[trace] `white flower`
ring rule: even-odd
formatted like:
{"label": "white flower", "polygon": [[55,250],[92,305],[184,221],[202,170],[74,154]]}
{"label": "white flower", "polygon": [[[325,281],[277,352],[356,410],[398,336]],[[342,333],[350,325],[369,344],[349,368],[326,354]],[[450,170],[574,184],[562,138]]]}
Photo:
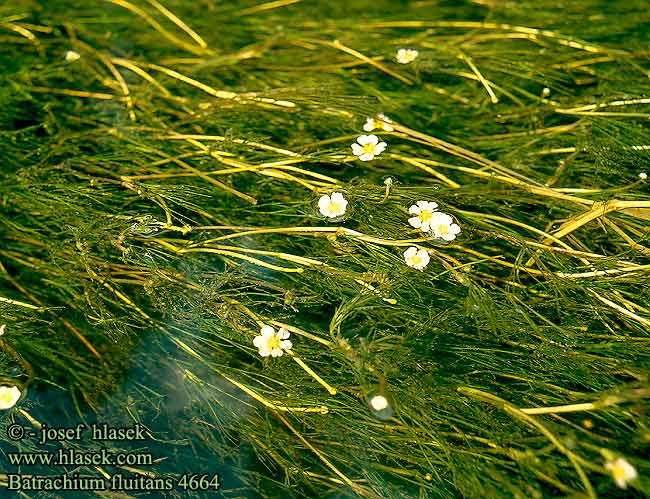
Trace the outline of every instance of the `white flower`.
{"label": "white flower", "polygon": [[435,212],[429,221],[430,230],[435,238],[442,239],[446,241],[451,241],[456,238],[456,235],[462,231],[456,223],[453,223],[452,217],[447,214],[440,212]]}
{"label": "white flower", "polygon": [[384,142],[379,142],[378,136],[372,135],[362,135],[357,138],[357,142],[351,145],[354,154],[362,161],[369,161],[386,149],[387,144]]}
{"label": "white flower", "polygon": [[259,350],[259,354],[263,357],[279,357],[283,355],[284,350],[290,350],[292,347],[292,342],[288,340],[290,334],[285,328],[280,328],[277,332],[271,327],[265,324],[260,331],[260,335],[254,338],[253,343]]}
{"label": "white flower", "polygon": [[15,386],[0,386],[0,410],[6,410],[12,408],[17,402],[21,396],[21,391]]}
{"label": "white flower", "polygon": [[334,192],[330,195],[324,195],[320,197],[318,204],[320,213],[325,216],[331,218],[335,218],[345,214],[348,202],[343,196],[343,194],[338,192]]}
{"label": "white flower", "polygon": [[376,118],[368,117],[363,127],[364,131],[370,132],[376,129],[387,131],[387,132],[394,131],[394,128],[390,124],[392,121],[386,116],[382,112],[375,117]]}
{"label": "white flower", "polygon": [[78,60],[81,57],[80,54],[75,51],[66,51],[65,56],[64,56],[66,61],[71,62]]}
{"label": "white flower", "polygon": [[430,229],[430,222],[434,214],[437,210],[438,204],[434,202],[421,201],[417,201],[417,203],[409,207],[409,213],[416,216],[409,218],[408,221],[410,225],[416,228],[420,228],[424,232],[428,232]]}
{"label": "white flower", "polygon": [[0,327],[0,336],[4,335],[6,326],[7,325],[3,324]]}
{"label": "white flower", "polygon": [[396,58],[397,62],[403,64],[407,64],[413,61],[418,57],[419,53],[416,49],[406,49],[402,48],[397,51]]}
{"label": "white flower", "polygon": [[418,250],[415,246],[408,248],[404,253],[404,257],[407,265],[421,271],[429,264],[430,258],[427,251],[423,249]]}
{"label": "white flower", "polygon": [[624,458],[619,458],[613,461],[609,461],[605,463],[605,468],[610,471],[613,479],[618,487],[623,489],[627,487],[627,482],[636,479],[638,475],[636,469],[628,462]]}
{"label": "white flower", "polygon": [[380,395],[376,395],[370,400],[370,404],[373,409],[377,411],[380,411],[388,407],[388,401],[384,396]]}
{"label": "white flower", "polygon": [[641,180],[647,180],[648,176],[649,175],[645,172],[642,172],[638,175]]}

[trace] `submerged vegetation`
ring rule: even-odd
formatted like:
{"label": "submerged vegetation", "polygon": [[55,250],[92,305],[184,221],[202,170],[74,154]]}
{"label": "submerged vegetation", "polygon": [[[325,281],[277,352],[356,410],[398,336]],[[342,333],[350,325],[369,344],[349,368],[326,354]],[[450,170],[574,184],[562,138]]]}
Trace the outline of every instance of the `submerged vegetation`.
{"label": "submerged vegetation", "polygon": [[[434,498],[645,497],[650,494],[650,192],[646,172],[650,170],[650,36],[646,1],[512,2],[500,1],[337,2],[282,0],[265,3],[169,0],[7,0],[0,7],[0,435],[0,485],[7,486],[9,474],[74,474],[98,479],[120,474],[147,479],[219,472],[221,497]],[[40,446],[34,437],[16,441],[7,436],[9,425],[72,427],[81,422],[147,426],[152,436],[147,442],[81,440]],[[83,451],[152,452],[156,461],[125,466],[13,466],[9,453],[54,451],[62,446]],[[88,497],[188,497],[176,487],[170,492],[88,492]],[[21,497],[42,497],[26,490]]]}

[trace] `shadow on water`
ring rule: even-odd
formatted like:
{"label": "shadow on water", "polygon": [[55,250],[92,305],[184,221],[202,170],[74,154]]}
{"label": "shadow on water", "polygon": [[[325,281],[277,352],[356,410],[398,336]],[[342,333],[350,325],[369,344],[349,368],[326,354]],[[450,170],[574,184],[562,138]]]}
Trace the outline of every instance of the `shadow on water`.
{"label": "shadow on water", "polygon": [[[230,427],[244,425],[252,409],[229,394],[234,388],[223,379],[181,352],[169,339],[157,332],[152,332],[131,356],[130,367],[123,383],[101,403],[96,412],[83,409],[80,416],[74,409],[77,405],[67,393],[55,387],[33,387],[22,407],[36,420],[52,428],[73,428],[82,423],[86,425],[79,441],[40,443],[40,434],[12,446],[1,440],[0,451],[6,463],[7,453],[44,452],[56,455],[59,449],[74,449],[82,453],[100,452],[103,447],[109,452],[151,457],[153,464],[138,464],[123,468],[107,466],[100,467],[110,475],[118,473],[130,478],[176,476],[174,484],[182,474],[218,475],[223,497],[254,498],[258,496],[235,470],[248,470],[258,466],[251,447],[233,431],[225,431],[215,423]],[[100,476],[90,472],[91,466],[8,466],[4,472],[43,475]],[[102,441],[93,439],[93,427],[132,428],[138,423],[146,428],[144,440]],[[140,490],[129,490],[128,485],[121,491],[128,495],[104,497],[135,497],[168,498],[181,497],[216,497],[214,490],[186,492],[181,490],[147,492],[140,486]],[[67,498],[100,497],[104,494],[68,491],[63,495]],[[56,493],[41,492],[29,497],[61,497]],[[188,370],[202,382],[188,382],[187,375]],[[0,431],[6,431],[10,418],[5,418]],[[22,424],[25,420],[19,416],[15,419]],[[238,491],[233,496],[227,491]],[[221,450],[215,454],[215,446]]]}

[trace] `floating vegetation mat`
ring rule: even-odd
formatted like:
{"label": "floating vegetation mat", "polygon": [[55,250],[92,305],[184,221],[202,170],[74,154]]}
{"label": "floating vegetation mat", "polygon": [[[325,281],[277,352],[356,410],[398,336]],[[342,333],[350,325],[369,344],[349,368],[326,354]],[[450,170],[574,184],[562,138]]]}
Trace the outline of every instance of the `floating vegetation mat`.
{"label": "floating vegetation mat", "polygon": [[647,1],[364,1],[4,0],[0,14],[0,497],[61,497],[388,498],[638,498],[650,496],[650,134],[650,34]]}

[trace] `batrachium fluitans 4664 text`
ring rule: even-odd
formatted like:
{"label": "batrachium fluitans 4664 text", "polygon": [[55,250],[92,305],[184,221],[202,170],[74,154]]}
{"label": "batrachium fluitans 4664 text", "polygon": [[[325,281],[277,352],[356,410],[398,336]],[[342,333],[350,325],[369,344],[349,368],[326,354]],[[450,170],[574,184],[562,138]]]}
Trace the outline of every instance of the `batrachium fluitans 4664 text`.
{"label": "batrachium fluitans 4664 text", "polygon": [[7,474],[7,491],[104,491],[108,490],[121,491],[170,491],[176,489],[188,491],[197,491],[218,490],[221,484],[218,473],[206,474],[186,474],[179,477],[152,477],[117,473],[106,479],[98,477],[82,476],[78,473],[69,475],[65,474],[59,475],[29,475]]}

